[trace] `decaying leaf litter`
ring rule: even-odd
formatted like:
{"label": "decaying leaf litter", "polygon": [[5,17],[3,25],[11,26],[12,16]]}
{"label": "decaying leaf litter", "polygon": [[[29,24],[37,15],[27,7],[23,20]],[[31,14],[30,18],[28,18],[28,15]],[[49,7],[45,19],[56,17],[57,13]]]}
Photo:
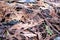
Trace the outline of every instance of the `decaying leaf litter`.
{"label": "decaying leaf litter", "polygon": [[36,4],[32,3],[33,4],[29,3],[24,3],[26,4],[22,3],[24,4],[14,1],[11,3],[8,2],[4,0],[2,1],[0,1],[0,40],[53,40],[58,39],[55,37],[60,37],[59,34],[60,36],[60,7],[55,5],[56,4],[48,3],[44,2],[40,0],[39,2],[38,0]]}

